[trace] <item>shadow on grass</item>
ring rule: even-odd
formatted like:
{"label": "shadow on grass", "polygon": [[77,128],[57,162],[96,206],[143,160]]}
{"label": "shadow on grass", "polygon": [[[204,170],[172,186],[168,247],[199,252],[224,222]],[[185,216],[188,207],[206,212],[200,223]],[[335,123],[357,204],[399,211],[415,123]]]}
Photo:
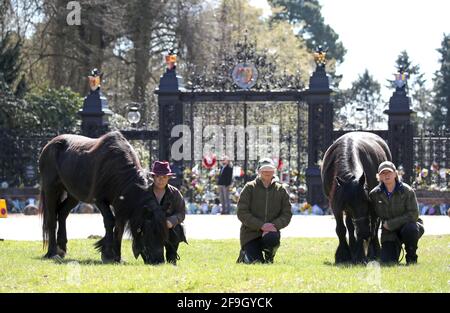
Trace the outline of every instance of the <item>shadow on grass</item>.
{"label": "shadow on grass", "polygon": [[104,263],[100,260],[96,259],[84,259],[80,260],[68,258],[54,257],[50,259],[43,256],[39,256],[41,257],[33,257],[34,260],[47,261],[51,261],[56,264],[63,264],[76,263],[82,265],[108,265],[112,264],[119,265],[126,265],[126,263],[122,261],[121,263]]}
{"label": "shadow on grass", "polygon": [[350,268],[354,266],[354,264],[350,262],[342,263],[337,263],[337,264],[328,260],[327,260],[323,262],[324,265],[333,267],[344,268]]}
{"label": "shadow on grass", "polygon": [[96,259],[85,259],[81,260],[73,259],[59,259],[57,260],[53,260],[58,264],[63,264],[76,263],[80,265],[109,265],[113,264],[118,265],[123,263],[104,263],[100,260]]}
{"label": "shadow on grass", "polygon": [[[343,263],[339,263],[337,264],[328,260],[327,260],[323,262],[324,265],[334,267],[343,268],[368,267],[372,261],[366,264],[356,264],[349,262]],[[385,268],[405,267],[405,268],[409,267],[413,267],[417,265],[417,264],[412,265],[408,265],[403,263],[389,263],[385,264],[381,263],[380,264],[378,260],[376,261],[375,261],[380,267]]]}
{"label": "shadow on grass", "polygon": [[323,262],[324,265],[333,267],[342,268],[355,268],[360,267],[362,268],[367,266],[367,264],[356,264],[352,262],[336,263],[327,260]]}

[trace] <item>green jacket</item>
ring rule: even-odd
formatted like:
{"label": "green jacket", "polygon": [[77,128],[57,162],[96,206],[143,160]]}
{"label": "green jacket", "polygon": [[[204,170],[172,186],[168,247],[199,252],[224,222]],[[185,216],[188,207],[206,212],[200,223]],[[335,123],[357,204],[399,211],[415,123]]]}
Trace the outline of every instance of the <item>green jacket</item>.
{"label": "green jacket", "polygon": [[396,233],[403,225],[409,222],[418,222],[419,211],[416,196],[414,190],[409,185],[399,182],[396,186],[390,199],[386,196],[384,184],[380,184],[370,192],[369,196],[375,208],[377,216],[381,218],[382,223],[386,220],[389,231],[383,228],[382,227],[381,242],[392,241],[398,240]]}
{"label": "green jacket", "polygon": [[246,184],[241,192],[237,207],[237,217],[242,223],[240,231],[240,242],[242,247],[248,242],[262,236],[262,232],[260,229],[264,223],[273,223],[278,231],[288,225],[292,217],[291,206],[288,193],[281,183],[273,181],[269,187],[265,188],[260,178],[256,179]]}

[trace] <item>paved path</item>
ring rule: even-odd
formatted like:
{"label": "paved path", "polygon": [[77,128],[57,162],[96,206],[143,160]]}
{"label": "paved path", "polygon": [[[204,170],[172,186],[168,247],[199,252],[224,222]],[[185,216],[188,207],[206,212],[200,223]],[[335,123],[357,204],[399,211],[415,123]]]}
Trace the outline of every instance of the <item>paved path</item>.
{"label": "paved path", "polygon": [[[187,239],[239,239],[239,233],[240,223],[235,215],[187,215],[185,222]],[[289,226],[282,230],[282,237],[335,237],[335,222],[333,216],[314,216],[294,215]],[[20,214],[11,214],[6,218],[0,218],[0,238],[6,240],[42,240],[42,219],[38,216],[27,216]],[[104,235],[104,230],[102,218],[100,214],[70,214],[67,220],[67,230],[69,239],[81,239],[86,238],[91,235]],[[431,235],[450,234],[450,218],[446,216],[422,216],[425,228],[425,235]]]}

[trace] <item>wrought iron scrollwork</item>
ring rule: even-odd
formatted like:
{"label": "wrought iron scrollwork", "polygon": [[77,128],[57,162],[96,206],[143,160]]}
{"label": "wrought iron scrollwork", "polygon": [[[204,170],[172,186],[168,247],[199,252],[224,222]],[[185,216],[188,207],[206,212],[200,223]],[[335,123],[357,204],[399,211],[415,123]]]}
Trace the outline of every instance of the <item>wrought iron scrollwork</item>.
{"label": "wrought iron scrollwork", "polygon": [[275,62],[277,55],[271,55],[267,49],[257,49],[256,41],[250,42],[245,36],[244,41],[236,43],[233,51],[225,52],[221,60],[217,61],[213,60],[208,64],[201,67],[197,67],[191,64],[186,64],[186,68],[188,75],[187,89],[193,91],[233,91],[241,88],[237,86],[232,77],[233,68],[238,64],[251,64],[255,66],[258,72],[258,78],[255,85],[250,89],[259,91],[280,90],[301,90],[305,88],[304,84],[301,79],[301,74],[299,70],[294,74],[288,74],[285,69],[279,69]]}

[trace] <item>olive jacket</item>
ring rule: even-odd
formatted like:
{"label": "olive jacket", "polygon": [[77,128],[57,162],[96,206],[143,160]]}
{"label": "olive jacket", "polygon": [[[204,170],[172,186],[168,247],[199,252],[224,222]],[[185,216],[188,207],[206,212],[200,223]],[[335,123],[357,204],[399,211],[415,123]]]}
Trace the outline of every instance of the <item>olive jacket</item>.
{"label": "olive jacket", "polygon": [[242,190],[237,206],[237,217],[242,223],[240,230],[240,242],[242,247],[250,241],[262,236],[261,226],[266,223],[273,223],[278,231],[288,225],[292,217],[291,206],[288,193],[282,184],[273,180],[269,187],[265,188],[260,178],[258,176],[256,179],[247,183]]}
{"label": "olive jacket", "polygon": [[403,225],[410,222],[418,222],[419,212],[418,205],[415,193],[411,187],[405,183],[397,182],[396,186],[389,200],[385,190],[385,186],[381,183],[370,192],[369,196],[375,209],[376,215],[382,219],[382,226],[385,221],[389,230],[382,228],[381,238],[381,242],[392,241],[396,241],[398,240],[396,232],[400,230]]}

